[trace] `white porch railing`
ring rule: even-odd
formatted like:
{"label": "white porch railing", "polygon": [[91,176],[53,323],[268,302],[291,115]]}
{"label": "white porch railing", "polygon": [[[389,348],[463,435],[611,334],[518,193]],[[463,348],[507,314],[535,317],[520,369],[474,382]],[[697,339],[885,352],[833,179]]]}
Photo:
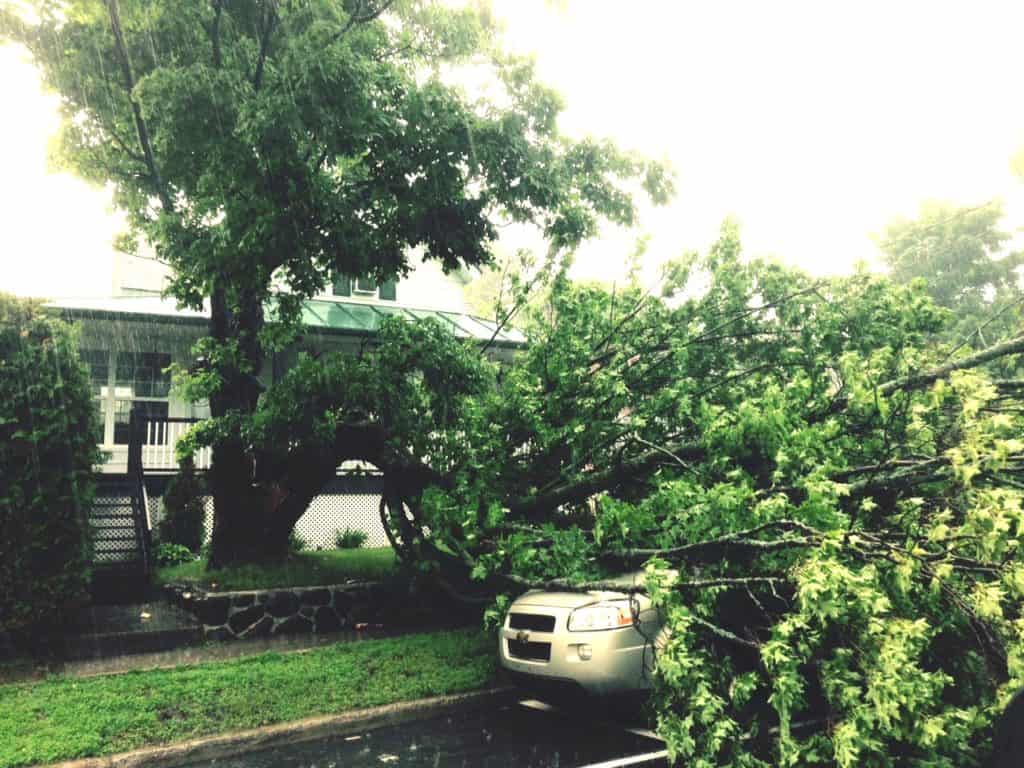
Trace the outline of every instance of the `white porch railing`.
{"label": "white porch railing", "polygon": [[[166,420],[146,420],[142,436],[141,455],[144,470],[176,470],[178,466],[175,450],[177,443],[197,421],[190,419],[168,419]],[[207,469],[211,466],[212,452],[211,448],[202,448],[195,454],[194,461],[195,467],[199,469]]]}

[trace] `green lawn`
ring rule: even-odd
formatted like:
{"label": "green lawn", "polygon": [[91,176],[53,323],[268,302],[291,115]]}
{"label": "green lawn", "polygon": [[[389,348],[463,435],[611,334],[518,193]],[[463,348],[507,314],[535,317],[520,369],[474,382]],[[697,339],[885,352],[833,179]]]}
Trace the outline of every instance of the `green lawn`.
{"label": "green lawn", "polygon": [[348,549],[297,553],[281,564],[260,566],[243,566],[207,571],[203,561],[199,561],[156,569],[157,583],[192,581],[206,589],[227,590],[248,590],[280,587],[313,586],[340,583],[350,579],[369,580],[381,580],[394,573],[396,563],[395,552],[389,547],[366,549]]}
{"label": "green lawn", "polygon": [[9,768],[120,752],[143,746],[400,701],[483,688],[494,678],[495,652],[491,637],[477,630],[458,630],[340,644],[312,651],[285,655],[270,653],[231,661],[83,679],[53,678],[43,682],[0,686],[0,768]]}

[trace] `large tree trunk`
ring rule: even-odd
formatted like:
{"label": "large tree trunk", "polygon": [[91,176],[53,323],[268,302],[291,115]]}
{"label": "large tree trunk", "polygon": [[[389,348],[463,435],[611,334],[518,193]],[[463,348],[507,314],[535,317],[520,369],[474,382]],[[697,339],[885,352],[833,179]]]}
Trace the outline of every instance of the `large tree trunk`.
{"label": "large tree trunk", "polygon": [[[254,483],[254,457],[240,439],[217,442],[213,449],[213,462],[209,476],[214,505],[214,520],[209,567],[215,568],[238,563],[279,560],[287,555],[288,528],[281,537],[274,523],[279,500],[273,489],[261,488]],[[263,307],[257,295],[243,293],[238,299],[237,308],[231,307],[222,285],[216,284],[212,292],[210,334],[218,343],[237,339],[242,357],[250,371],[221,371],[225,383],[210,400],[211,416],[221,417],[233,412],[250,414],[255,411],[261,389],[258,378],[262,369],[263,355],[258,336],[263,324]]]}
{"label": "large tree trunk", "polygon": [[253,481],[251,459],[239,444],[218,447],[214,452],[214,466],[211,477],[215,511],[213,537],[209,564],[211,568],[232,564],[278,562],[289,555],[289,535],[315,496],[334,474],[336,464],[329,458],[311,459],[305,467],[287,471],[280,481],[262,483]]}
{"label": "large tree trunk", "polygon": [[268,521],[265,514],[266,505],[258,503],[257,496],[251,482],[251,462],[239,441],[216,445],[213,451],[213,465],[209,474],[211,491],[214,502],[214,516],[209,567],[214,568],[241,562],[257,562],[269,560],[268,543],[265,535]]}
{"label": "large tree trunk", "polygon": [[[240,439],[221,440],[213,447],[213,464],[209,474],[214,506],[214,518],[209,567],[215,568],[233,564],[281,561],[289,555],[289,535],[316,495],[335,474],[337,466],[346,459],[361,458],[372,461],[380,457],[384,442],[379,429],[365,426],[340,429],[331,450],[294,449],[282,464],[271,466]],[[264,320],[262,304],[255,295],[242,295],[237,310],[232,311],[222,289],[214,288],[211,304],[211,336],[221,343],[235,338],[249,371],[234,371],[224,376],[224,384],[210,403],[212,417],[221,417],[231,413],[252,414],[256,409],[262,388],[258,379],[264,361],[258,338]]]}

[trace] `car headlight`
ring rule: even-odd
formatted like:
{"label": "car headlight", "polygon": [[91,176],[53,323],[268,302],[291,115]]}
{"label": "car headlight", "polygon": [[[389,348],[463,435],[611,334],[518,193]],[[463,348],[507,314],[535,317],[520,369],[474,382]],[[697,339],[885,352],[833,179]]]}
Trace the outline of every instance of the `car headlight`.
{"label": "car headlight", "polygon": [[630,599],[606,601],[577,609],[570,614],[568,624],[568,631],[585,631],[606,630],[633,625],[633,617]]}

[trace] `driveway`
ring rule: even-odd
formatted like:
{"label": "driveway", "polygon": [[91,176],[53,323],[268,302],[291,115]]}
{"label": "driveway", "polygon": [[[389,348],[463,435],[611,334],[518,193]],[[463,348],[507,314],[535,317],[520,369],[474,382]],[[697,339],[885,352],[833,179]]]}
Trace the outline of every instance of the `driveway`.
{"label": "driveway", "polygon": [[496,768],[515,765],[525,768],[618,768],[631,765],[643,767],[665,766],[663,744],[643,730],[618,721],[614,723],[592,717],[571,715],[529,700],[484,705],[479,709],[377,729],[362,734],[305,743],[191,765],[187,768],[381,768],[385,766],[444,768]]}

